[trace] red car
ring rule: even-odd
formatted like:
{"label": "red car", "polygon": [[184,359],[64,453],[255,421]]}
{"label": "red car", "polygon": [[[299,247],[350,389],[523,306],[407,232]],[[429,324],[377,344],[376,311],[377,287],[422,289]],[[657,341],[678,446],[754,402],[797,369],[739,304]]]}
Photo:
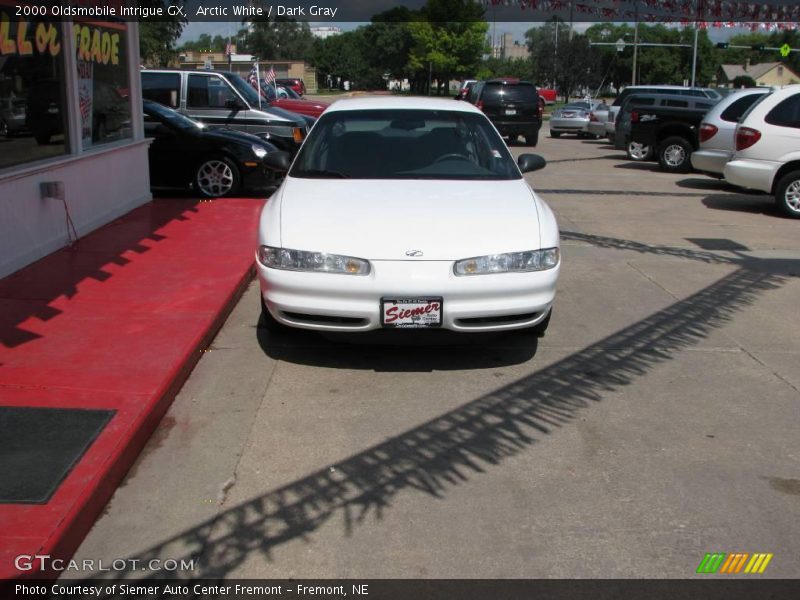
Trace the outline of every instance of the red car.
{"label": "red car", "polygon": [[270,105],[295,113],[311,116],[317,118],[328,108],[329,104],[324,102],[310,100],[300,97],[295,91],[288,87],[282,85],[274,86],[264,83],[261,90],[262,96],[267,99]]}
{"label": "red car", "polygon": [[306,92],[304,81],[300,78],[282,78],[274,80],[277,85],[282,85],[290,88],[298,94],[298,95],[303,96]]}

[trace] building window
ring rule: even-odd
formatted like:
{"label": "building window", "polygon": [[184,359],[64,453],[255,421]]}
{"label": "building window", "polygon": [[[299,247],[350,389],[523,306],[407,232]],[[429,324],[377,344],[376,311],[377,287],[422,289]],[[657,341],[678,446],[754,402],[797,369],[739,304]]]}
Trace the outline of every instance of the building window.
{"label": "building window", "polygon": [[84,149],[132,137],[131,116],[131,102],[129,90],[129,75],[127,49],[127,25],[123,23],[75,22],[72,28],[75,39],[77,78],[82,145]]}
{"label": "building window", "polygon": [[66,154],[69,150],[66,121],[67,111],[62,29],[59,23],[44,20],[22,21],[15,18],[11,10],[0,6],[0,169]]}

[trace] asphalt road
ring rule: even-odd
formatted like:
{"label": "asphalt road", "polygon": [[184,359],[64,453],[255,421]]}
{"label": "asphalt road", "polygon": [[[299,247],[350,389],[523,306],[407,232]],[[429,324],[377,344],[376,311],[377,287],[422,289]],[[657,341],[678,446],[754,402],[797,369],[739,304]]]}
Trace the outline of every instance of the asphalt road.
{"label": "asphalt road", "polygon": [[631,164],[604,142],[542,136],[537,150],[549,160],[548,168],[528,177],[557,213],[562,231],[564,264],[551,329],[541,342],[520,333],[477,337],[389,335],[328,338],[305,332],[271,336],[258,326],[258,285],[251,286],[192,375],[140,459],[77,554],[76,559],[198,559],[193,576],[223,577],[484,578],[595,577],[692,577],[706,551],[775,553],[764,577],[800,577],[800,323],[800,223],[779,217],[769,197],[745,195],[703,175],[663,175],[654,164]]}

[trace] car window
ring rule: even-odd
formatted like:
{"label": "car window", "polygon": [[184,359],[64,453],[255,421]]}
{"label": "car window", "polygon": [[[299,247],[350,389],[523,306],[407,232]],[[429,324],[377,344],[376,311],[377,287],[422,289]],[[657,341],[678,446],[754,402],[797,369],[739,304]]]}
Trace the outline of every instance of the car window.
{"label": "car window", "polygon": [[216,75],[196,75],[190,74],[188,78],[187,101],[187,107],[203,109],[226,108],[226,103],[231,100],[239,100],[235,93],[224,79]]}
{"label": "car window", "polygon": [[748,94],[737,99],[724,110],[720,116],[721,119],[728,122],[737,122],[750,106],[754,104],[763,94]]}
{"label": "car window", "polygon": [[770,124],[785,127],[800,128],[800,94],[796,94],[783,100],[770,111],[765,118],[765,121]]}
{"label": "car window", "polygon": [[458,111],[440,110],[365,110],[361,111],[339,111],[323,114],[303,145],[290,172],[289,177],[313,178],[393,179],[445,179],[498,180],[519,179],[521,175],[507,147],[485,116]]}
{"label": "car window", "polygon": [[650,106],[655,105],[656,99],[651,97],[633,97],[628,104],[630,105],[643,106]]}
{"label": "car window", "polygon": [[664,106],[675,107],[688,108],[689,102],[685,100],[671,99],[664,99],[662,105]]}
{"label": "car window", "polygon": [[485,104],[513,102],[538,103],[538,97],[535,88],[532,84],[508,84],[486,83],[481,99]]}
{"label": "car window", "polygon": [[698,109],[709,109],[714,105],[706,102],[694,102],[694,107]]}
{"label": "car window", "polygon": [[180,98],[181,74],[177,73],[163,73],[143,72],[141,77],[142,83],[142,92],[143,98],[148,99],[163,105],[177,108]]}

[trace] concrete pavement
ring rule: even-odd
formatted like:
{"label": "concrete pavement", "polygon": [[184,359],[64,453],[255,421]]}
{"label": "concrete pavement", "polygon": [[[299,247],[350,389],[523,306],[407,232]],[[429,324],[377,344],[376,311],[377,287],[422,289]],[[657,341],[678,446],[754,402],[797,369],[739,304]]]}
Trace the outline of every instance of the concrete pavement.
{"label": "concrete pavement", "polygon": [[[796,425],[800,407],[798,298],[800,294],[800,223],[779,217],[768,197],[742,194],[703,176],[661,174],[654,164],[629,163],[603,142],[547,138],[544,130],[538,150],[551,164],[528,178],[557,213],[563,236],[564,265],[551,330],[540,342],[522,333],[476,337],[376,335],[365,339],[300,332],[271,336],[258,326],[258,286],[252,285],[183,388],[147,448],[76,555],[76,559],[196,559],[195,567],[181,576],[234,577],[450,577],[511,578],[548,577],[692,577],[706,551],[774,552],[766,577],[800,577],[800,440]],[[150,576],[154,573],[126,571],[118,576]]]}

